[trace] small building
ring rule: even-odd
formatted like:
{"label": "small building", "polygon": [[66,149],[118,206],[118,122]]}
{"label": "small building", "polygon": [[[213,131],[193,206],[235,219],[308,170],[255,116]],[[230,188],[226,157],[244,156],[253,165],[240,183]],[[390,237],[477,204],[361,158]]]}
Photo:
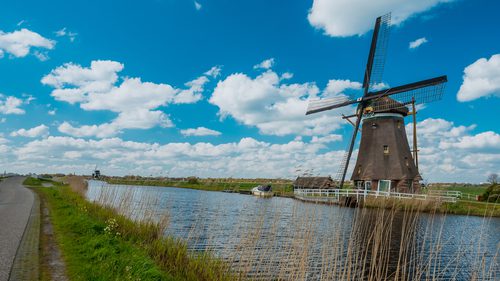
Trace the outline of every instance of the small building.
{"label": "small building", "polygon": [[297,177],[293,184],[294,189],[332,189],[336,187],[335,183],[332,179],[331,177]]}

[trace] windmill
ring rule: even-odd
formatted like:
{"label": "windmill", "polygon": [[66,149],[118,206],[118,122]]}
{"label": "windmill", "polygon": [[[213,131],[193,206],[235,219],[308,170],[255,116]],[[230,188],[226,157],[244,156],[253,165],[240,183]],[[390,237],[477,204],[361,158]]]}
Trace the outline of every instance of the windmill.
{"label": "windmill", "polygon": [[[348,106],[355,105],[356,109],[354,114],[342,117],[354,126],[354,130],[345,154],[340,164],[336,179],[340,181],[340,188],[343,187],[351,156],[358,132],[362,122],[360,146],[356,164],[351,178],[355,183],[356,187],[372,190],[391,191],[391,185],[395,185],[396,189],[402,191],[416,191],[420,177],[418,170],[418,160],[416,144],[416,127],[413,130],[413,151],[410,151],[404,124],[404,116],[413,115],[413,124],[416,126],[415,105],[432,102],[441,99],[447,79],[446,75],[391,88],[380,90],[376,90],[381,84],[390,27],[390,13],[376,19],[372,40],[362,86],[363,90],[363,96],[356,99],[346,96],[310,101],[307,110],[306,115]],[[412,105],[413,111],[409,112],[408,106]],[[356,118],[354,122],[349,118]]]}

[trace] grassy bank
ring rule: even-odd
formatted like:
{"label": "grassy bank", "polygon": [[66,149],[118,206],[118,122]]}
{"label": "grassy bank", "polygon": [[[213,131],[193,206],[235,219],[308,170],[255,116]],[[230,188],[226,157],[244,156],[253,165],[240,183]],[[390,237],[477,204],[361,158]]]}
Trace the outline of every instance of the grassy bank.
{"label": "grassy bank", "polygon": [[496,204],[483,202],[460,200],[455,203],[441,203],[429,200],[429,201],[414,200],[387,198],[367,198],[363,204],[364,207],[371,208],[389,208],[401,211],[410,208],[414,208],[421,212],[430,213],[452,214],[457,215],[467,215],[485,217],[500,217],[500,204]]}
{"label": "grassy bank", "polygon": [[463,193],[474,195],[481,195],[485,192],[488,187],[488,185],[483,185],[465,184],[461,184],[455,183],[457,184],[433,184],[427,189],[425,189],[426,192],[430,190],[454,191],[459,191]]}
{"label": "grassy bank", "polygon": [[[237,192],[240,191],[249,191],[253,188],[261,184],[268,184],[265,181],[229,182],[197,180],[196,182],[182,181],[152,180],[138,180],[114,178],[105,178],[104,180],[111,184],[122,184],[131,185],[152,186],[175,187],[211,191],[220,191],[229,190]],[[272,186],[274,193],[279,196],[284,196],[293,197],[293,188],[291,182],[289,183],[274,183]]]}
{"label": "grassy bank", "polygon": [[208,253],[201,253],[195,254],[188,252],[186,245],[182,242],[169,237],[163,237],[165,225],[162,221],[156,223],[148,222],[144,223],[132,221],[114,210],[89,202],[68,186],[57,182],[51,182],[54,187],[42,187],[42,180],[29,178],[24,182],[33,188],[47,205],[50,211],[56,239],[62,252],[70,280],[232,280],[233,278],[225,264],[215,259]]}

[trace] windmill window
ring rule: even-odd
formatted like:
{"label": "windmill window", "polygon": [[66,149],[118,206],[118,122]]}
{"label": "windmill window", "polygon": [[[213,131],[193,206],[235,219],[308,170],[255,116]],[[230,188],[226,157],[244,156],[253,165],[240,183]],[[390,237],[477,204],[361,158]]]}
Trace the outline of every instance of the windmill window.
{"label": "windmill window", "polygon": [[397,128],[400,129],[401,129],[401,122],[399,119],[397,122]]}
{"label": "windmill window", "polygon": [[405,162],[407,167],[409,167],[409,162],[408,157],[405,157]]}
{"label": "windmill window", "polygon": [[357,173],[360,174],[361,172],[361,165],[359,165],[358,168]]}
{"label": "windmill window", "polygon": [[389,146],[388,145],[384,145],[383,147],[384,151],[384,154],[387,155],[389,154]]}
{"label": "windmill window", "polygon": [[372,123],[371,127],[372,125],[372,129],[375,129],[379,126],[375,123]]}

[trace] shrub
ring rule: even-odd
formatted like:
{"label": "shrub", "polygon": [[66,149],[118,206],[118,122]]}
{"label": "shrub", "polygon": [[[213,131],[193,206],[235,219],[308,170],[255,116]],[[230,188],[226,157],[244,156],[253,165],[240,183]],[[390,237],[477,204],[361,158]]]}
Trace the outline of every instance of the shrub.
{"label": "shrub", "polygon": [[188,177],[187,181],[188,181],[189,184],[199,184],[198,178],[196,177]]}
{"label": "shrub", "polygon": [[498,184],[492,184],[492,185],[488,187],[484,193],[483,192],[482,199],[483,201],[492,202],[499,202],[500,200],[500,185]]}

